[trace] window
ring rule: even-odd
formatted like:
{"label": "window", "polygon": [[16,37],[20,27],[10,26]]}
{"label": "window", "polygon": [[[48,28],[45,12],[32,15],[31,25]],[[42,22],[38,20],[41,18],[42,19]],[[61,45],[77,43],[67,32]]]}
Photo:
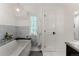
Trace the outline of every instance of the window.
{"label": "window", "polygon": [[36,35],[37,35],[37,17],[35,16],[31,16],[31,34]]}

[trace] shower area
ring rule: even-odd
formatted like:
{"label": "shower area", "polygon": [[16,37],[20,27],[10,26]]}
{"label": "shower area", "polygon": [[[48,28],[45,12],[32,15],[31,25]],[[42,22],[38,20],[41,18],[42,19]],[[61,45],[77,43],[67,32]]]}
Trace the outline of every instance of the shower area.
{"label": "shower area", "polygon": [[[32,51],[42,51],[43,55],[46,55],[44,56],[49,55],[53,56],[56,55],[65,55],[66,54],[65,51],[65,42],[64,44],[65,40],[63,39],[64,37],[64,19],[63,21],[64,17],[64,12],[62,8],[58,8],[60,7],[57,5],[52,5],[51,7],[51,4],[47,4],[46,6],[44,5],[40,6],[39,3],[38,6],[34,7],[36,6],[33,6],[29,7],[35,10],[29,11],[29,16],[28,16],[30,19],[30,24],[29,22],[30,26],[29,25],[30,29],[29,35],[31,36],[32,40],[31,39],[32,45]],[[39,8],[37,8],[38,7],[39,5]],[[37,9],[36,11],[36,7]]]}
{"label": "shower area", "polygon": [[30,25],[31,29],[30,33],[32,40],[31,39],[32,46],[32,50],[35,51],[40,51],[41,47],[40,37],[41,33],[40,35],[40,29],[39,24],[40,26],[39,21],[39,20],[38,16],[34,16],[36,15],[30,17],[31,23],[31,27]]}

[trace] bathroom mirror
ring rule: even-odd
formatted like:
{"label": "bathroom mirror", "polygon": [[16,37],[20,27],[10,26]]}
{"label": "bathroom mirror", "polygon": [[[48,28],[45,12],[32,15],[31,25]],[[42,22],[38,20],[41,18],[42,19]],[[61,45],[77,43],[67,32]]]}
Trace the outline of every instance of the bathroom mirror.
{"label": "bathroom mirror", "polygon": [[76,11],[74,14],[75,18],[74,16],[74,38],[77,40],[79,40],[79,12]]}

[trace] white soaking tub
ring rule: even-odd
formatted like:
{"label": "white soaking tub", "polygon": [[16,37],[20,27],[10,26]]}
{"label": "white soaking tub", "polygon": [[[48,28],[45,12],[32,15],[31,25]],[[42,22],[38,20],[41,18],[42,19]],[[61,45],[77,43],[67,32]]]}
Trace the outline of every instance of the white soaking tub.
{"label": "white soaking tub", "polygon": [[28,56],[30,52],[31,48],[31,40],[14,40],[0,47],[0,56]]}

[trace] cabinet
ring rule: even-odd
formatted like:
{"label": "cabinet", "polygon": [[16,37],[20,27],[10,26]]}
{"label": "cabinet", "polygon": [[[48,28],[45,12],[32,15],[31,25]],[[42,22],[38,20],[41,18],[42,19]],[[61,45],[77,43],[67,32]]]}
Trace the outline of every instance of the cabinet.
{"label": "cabinet", "polygon": [[74,49],[68,45],[66,45],[66,56],[79,56],[79,52]]}

